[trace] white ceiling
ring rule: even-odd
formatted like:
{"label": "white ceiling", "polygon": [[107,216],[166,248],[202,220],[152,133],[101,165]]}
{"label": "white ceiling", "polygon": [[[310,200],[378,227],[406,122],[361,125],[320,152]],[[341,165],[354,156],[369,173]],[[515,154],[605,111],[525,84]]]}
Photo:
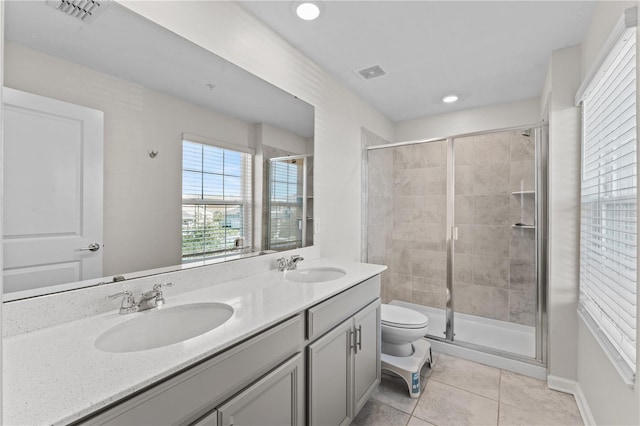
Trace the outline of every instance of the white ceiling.
{"label": "white ceiling", "polygon": [[[395,122],[444,112],[531,98],[540,96],[550,55],[553,50],[581,43],[595,7],[595,2],[575,1],[325,1],[321,2],[322,14],[316,21],[302,21],[294,15],[291,1],[241,1],[244,7],[339,80]],[[378,63],[388,74],[366,82],[353,72]],[[459,94],[461,99],[455,104],[441,104],[440,97],[451,92]]]}
{"label": "white ceiling", "polygon": [[[91,22],[87,24],[46,5],[44,0],[30,1],[5,1],[5,35],[7,41],[22,44],[33,49],[94,69],[235,117],[250,123],[270,123],[304,137],[313,136],[314,118],[313,107],[240,68],[113,2]],[[207,86],[208,82],[217,85],[212,91]]]}

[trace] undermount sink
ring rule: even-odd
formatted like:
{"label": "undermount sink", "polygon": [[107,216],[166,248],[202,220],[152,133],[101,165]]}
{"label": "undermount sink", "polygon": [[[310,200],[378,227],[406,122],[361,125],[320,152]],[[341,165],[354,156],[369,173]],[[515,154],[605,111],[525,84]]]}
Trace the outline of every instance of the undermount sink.
{"label": "undermount sink", "polygon": [[101,351],[114,353],[133,352],[166,346],[193,338],[209,331],[223,324],[233,315],[234,309],[230,305],[219,303],[194,303],[134,314],[139,316],[116,326],[101,334],[96,340],[95,347]]}
{"label": "undermount sink", "polygon": [[312,268],[298,269],[286,271],[284,276],[286,280],[298,283],[314,283],[332,281],[343,277],[347,273],[343,269],[331,267],[316,267]]}

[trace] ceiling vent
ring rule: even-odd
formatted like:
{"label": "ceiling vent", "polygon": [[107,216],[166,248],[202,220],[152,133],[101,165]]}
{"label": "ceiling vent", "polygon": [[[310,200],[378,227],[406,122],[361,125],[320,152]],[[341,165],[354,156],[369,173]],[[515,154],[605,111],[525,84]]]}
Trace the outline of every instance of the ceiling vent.
{"label": "ceiling vent", "polygon": [[363,78],[363,79],[368,80],[382,76],[386,74],[386,73],[379,65],[375,65],[358,71],[356,71],[357,74]]}
{"label": "ceiling vent", "polygon": [[105,9],[110,0],[47,0],[47,5],[56,9],[68,15],[79,19],[84,22],[91,22],[96,16],[100,12]]}

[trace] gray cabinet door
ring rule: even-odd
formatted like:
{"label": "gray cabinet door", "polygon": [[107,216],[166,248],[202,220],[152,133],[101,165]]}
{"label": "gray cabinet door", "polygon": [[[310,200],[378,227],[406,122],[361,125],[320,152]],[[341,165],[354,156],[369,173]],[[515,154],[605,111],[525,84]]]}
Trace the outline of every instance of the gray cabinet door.
{"label": "gray cabinet door", "polygon": [[303,361],[302,354],[298,354],[266,376],[218,408],[218,424],[222,426],[283,426],[288,425],[295,426],[302,425],[303,421],[304,394],[303,389],[304,384]]}
{"label": "gray cabinet door", "polygon": [[380,300],[378,299],[359,312],[355,315],[356,349],[354,352],[354,386],[355,416],[360,411],[380,381],[381,372],[380,365]]}
{"label": "gray cabinet door", "polygon": [[352,318],[342,323],[312,344],[308,346],[308,366],[309,370],[308,399],[309,421],[310,425],[329,426],[347,425],[353,420],[352,407],[352,388],[351,384],[352,366],[351,348],[353,343]]}

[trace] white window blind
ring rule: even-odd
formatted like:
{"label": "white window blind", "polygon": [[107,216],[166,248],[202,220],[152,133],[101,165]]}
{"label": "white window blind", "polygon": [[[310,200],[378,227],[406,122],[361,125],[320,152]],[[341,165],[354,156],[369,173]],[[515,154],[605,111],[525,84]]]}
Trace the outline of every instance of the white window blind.
{"label": "white window blind", "polygon": [[214,257],[238,252],[249,248],[252,240],[252,154],[185,140],[183,144],[182,189],[182,258],[186,260]]}
{"label": "white window blind", "polygon": [[580,258],[580,312],[625,379],[633,384],[636,368],[637,213],[636,100],[636,27],[625,30],[604,60],[599,70],[587,87],[582,98],[583,110],[583,135],[582,160]]}

